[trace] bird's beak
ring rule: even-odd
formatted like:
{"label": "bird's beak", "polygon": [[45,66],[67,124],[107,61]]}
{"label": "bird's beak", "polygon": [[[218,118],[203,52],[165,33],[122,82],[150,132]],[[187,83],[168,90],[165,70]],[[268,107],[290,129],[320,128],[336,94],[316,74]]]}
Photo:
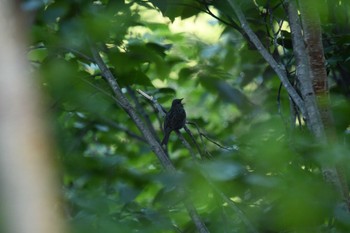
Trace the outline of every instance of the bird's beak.
{"label": "bird's beak", "polygon": [[184,98],[181,98],[180,101],[181,103]]}

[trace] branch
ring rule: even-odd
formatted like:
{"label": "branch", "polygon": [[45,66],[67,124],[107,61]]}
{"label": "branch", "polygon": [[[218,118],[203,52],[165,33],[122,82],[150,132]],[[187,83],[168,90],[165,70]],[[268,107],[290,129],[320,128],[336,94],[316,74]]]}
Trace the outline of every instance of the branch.
{"label": "branch", "polygon": [[283,85],[304,116],[307,117],[307,114],[304,103],[303,101],[289,81],[285,70],[281,68],[281,65],[277,63],[271,55],[263,45],[257,36],[252,30],[249,26],[247,21],[241,9],[235,0],[227,0],[229,4],[234,11],[237,17],[241,24],[241,26],[251,41],[255,46],[259,52],[277,74]]}
{"label": "branch", "polygon": [[[177,130],[175,131],[177,135],[180,139],[183,145],[188,149],[190,153],[192,158],[195,159],[197,159],[193,150],[192,151],[192,147],[190,145],[183,136],[179,130]],[[187,128],[186,125],[185,127]]]}
{"label": "branch", "polygon": [[134,90],[128,86],[127,89],[127,90],[131,97],[133,99],[137,110],[144,120],[147,126],[153,135],[156,139],[158,141],[160,141],[152,123],[149,116],[145,111],[143,107],[141,105],[138,98],[137,97]]}

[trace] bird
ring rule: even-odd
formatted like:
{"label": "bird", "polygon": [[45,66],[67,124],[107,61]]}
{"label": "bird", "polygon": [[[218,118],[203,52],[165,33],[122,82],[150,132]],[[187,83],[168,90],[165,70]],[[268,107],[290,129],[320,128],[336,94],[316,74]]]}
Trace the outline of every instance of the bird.
{"label": "bird", "polygon": [[164,124],[164,137],[161,143],[161,145],[167,145],[169,138],[170,135],[173,130],[177,131],[184,127],[186,123],[186,113],[182,103],[183,98],[181,99],[174,99],[171,106],[170,110],[166,113]]}

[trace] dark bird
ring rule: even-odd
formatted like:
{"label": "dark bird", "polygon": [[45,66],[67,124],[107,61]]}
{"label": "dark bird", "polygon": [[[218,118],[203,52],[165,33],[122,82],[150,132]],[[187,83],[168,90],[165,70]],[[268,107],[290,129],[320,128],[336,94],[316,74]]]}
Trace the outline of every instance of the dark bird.
{"label": "dark bird", "polygon": [[161,145],[167,145],[171,132],[175,130],[176,131],[184,127],[186,122],[186,113],[184,109],[183,104],[180,102],[184,99],[175,99],[172,101],[172,105],[170,109],[166,114],[165,120],[164,123],[164,137],[161,143]]}

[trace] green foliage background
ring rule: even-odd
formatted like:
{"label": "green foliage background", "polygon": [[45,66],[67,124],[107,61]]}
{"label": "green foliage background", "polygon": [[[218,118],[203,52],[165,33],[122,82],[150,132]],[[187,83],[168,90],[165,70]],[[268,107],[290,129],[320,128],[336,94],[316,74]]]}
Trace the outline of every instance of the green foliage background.
{"label": "green foliage background", "polygon": [[[334,188],[323,181],[319,165],[326,160],[329,165],[341,161],[348,169],[348,156],[349,98],[349,31],[345,16],[338,5],[341,1],[335,1],[338,18],[333,21],[326,14],[323,18],[326,58],[330,78],[333,110],[340,143],[322,149],[312,140],[304,125],[292,126],[288,95],[280,86],[279,80],[260,55],[237,29],[237,22],[226,1],[161,0],[143,1],[109,1],[61,0],[42,3],[38,1],[26,1],[23,6],[28,10],[36,9],[35,19],[31,29],[31,48],[28,55],[48,106],[59,147],[57,158],[60,164],[66,216],[74,232],[195,232],[195,228],[182,203],[183,197],[177,192],[180,185],[187,187],[188,195],[211,232],[251,232],[249,225],[259,232],[348,232],[350,228],[350,215],[342,208],[341,200]],[[203,133],[226,147],[221,148],[201,137],[193,126],[189,126],[196,140],[209,159],[196,163],[176,136],[172,134],[169,145],[170,158],[180,172],[178,176],[165,173],[154,154],[124,110],[117,106],[110,88],[92,59],[90,48],[91,41],[97,44],[105,61],[130,101],[153,125],[159,138],[162,138],[161,121],[150,103],[136,92],[138,88],[157,98],[167,109],[174,97],[183,97],[189,120],[197,123]],[[241,5],[254,30],[271,52],[282,48],[285,55],[279,58],[289,71],[293,70],[290,36],[287,29],[282,31],[275,44],[271,44],[265,28],[266,17],[263,13],[267,3],[275,7],[272,20],[285,18],[285,12],[279,1],[241,1]],[[206,9],[231,25],[227,25],[204,13]],[[198,33],[191,33],[187,28],[190,23]],[[223,199],[221,195],[231,199],[235,207]],[[342,1],[344,9],[349,9],[349,3]]]}

